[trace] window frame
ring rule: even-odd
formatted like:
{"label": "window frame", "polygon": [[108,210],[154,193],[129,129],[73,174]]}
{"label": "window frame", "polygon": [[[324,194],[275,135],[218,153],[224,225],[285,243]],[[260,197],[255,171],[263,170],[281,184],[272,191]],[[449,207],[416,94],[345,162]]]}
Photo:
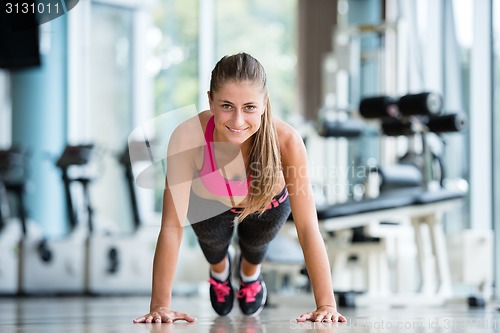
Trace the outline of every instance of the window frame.
{"label": "window frame", "polygon": [[12,112],[10,92],[10,76],[8,71],[4,70],[0,70],[0,149],[7,148],[11,145],[12,139]]}

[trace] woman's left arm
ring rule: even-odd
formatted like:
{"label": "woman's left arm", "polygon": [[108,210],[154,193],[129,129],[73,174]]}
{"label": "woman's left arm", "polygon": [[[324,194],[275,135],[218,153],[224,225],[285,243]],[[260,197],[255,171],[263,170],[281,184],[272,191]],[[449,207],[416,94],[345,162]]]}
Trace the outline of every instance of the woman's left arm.
{"label": "woman's left arm", "polygon": [[293,218],[297,231],[299,241],[303,251],[308,274],[310,278],[317,308],[313,311],[301,315],[296,321],[337,322],[344,322],[347,318],[338,313],[333,290],[330,266],[324,242],[319,229],[316,208],[307,166],[307,152],[302,139],[296,131],[290,128],[287,135],[281,137],[282,164],[284,176],[288,189]]}

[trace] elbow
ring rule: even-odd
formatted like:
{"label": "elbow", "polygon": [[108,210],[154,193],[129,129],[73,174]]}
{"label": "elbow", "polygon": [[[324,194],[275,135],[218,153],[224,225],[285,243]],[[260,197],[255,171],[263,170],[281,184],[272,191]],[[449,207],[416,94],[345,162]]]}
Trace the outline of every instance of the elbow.
{"label": "elbow", "polygon": [[172,241],[175,240],[179,242],[179,244],[182,239],[183,233],[183,227],[179,225],[171,224],[162,225],[159,232],[158,241],[165,240],[163,239],[168,239],[168,241]]}

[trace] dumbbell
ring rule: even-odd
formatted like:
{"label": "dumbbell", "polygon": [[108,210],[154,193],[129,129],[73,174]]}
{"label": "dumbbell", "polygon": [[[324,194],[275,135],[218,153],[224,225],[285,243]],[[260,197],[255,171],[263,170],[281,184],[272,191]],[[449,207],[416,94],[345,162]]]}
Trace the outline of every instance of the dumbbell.
{"label": "dumbbell", "polygon": [[360,103],[359,110],[360,114],[365,118],[369,119],[390,117],[394,117],[398,116],[399,111],[397,105],[397,99],[387,96],[377,96],[375,97],[370,97],[362,99]]}
{"label": "dumbbell", "polygon": [[423,122],[426,126],[430,132],[438,133],[453,132],[459,132],[465,129],[466,125],[466,119],[465,115],[460,113],[450,114],[439,116],[430,116],[423,119]]}
{"label": "dumbbell", "polygon": [[[440,133],[461,132],[466,126],[466,119],[464,115],[459,113],[451,114],[435,116],[420,117],[421,124],[427,128],[427,131],[435,133]],[[381,126],[383,134],[387,136],[409,136],[416,133],[415,126],[412,122],[402,119],[388,118],[383,120]]]}
{"label": "dumbbell", "polygon": [[387,136],[410,136],[415,134],[416,132],[412,122],[407,121],[394,118],[387,118],[382,121],[381,125],[382,133]]}
{"label": "dumbbell", "polygon": [[364,123],[358,120],[352,119],[348,119],[344,121],[335,120],[333,121],[324,120],[321,126],[318,130],[319,134],[324,137],[347,138],[358,138],[363,134],[365,127]]}
{"label": "dumbbell", "polygon": [[438,115],[442,109],[442,97],[438,94],[431,92],[423,92],[416,94],[407,94],[398,99],[390,96],[378,96],[365,98],[361,100],[359,108],[360,114],[365,118],[370,119],[379,118],[396,117],[400,115],[404,116],[421,115]]}

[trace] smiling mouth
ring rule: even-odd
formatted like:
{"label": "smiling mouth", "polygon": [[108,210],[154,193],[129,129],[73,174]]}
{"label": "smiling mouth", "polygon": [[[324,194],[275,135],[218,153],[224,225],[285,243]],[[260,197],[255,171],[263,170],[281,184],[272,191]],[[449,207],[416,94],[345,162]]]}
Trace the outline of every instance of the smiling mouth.
{"label": "smiling mouth", "polygon": [[242,133],[248,129],[248,127],[243,129],[237,130],[238,129],[233,129],[229,127],[226,126],[226,127],[229,131],[233,133],[238,134]]}

